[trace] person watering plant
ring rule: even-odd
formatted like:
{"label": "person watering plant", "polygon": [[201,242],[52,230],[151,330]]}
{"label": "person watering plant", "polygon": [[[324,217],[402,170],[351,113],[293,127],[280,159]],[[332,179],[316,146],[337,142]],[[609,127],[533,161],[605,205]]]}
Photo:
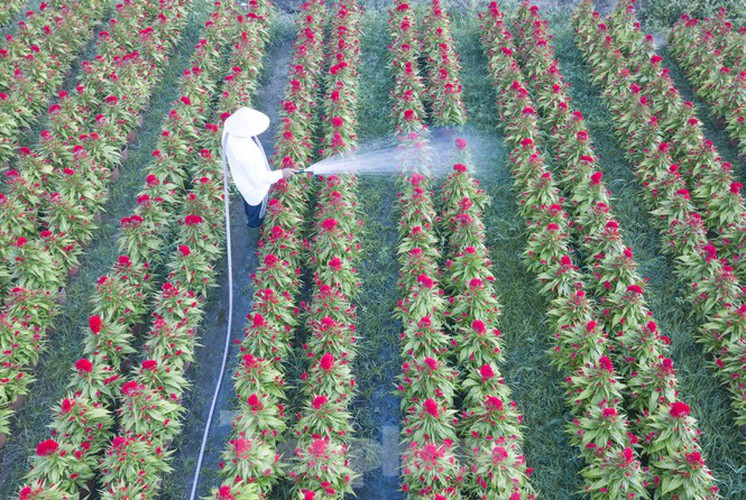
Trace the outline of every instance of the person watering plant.
{"label": "person watering plant", "polygon": [[250,108],[241,107],[228,117],[224,124],[222,139],[222,155],[224,164],[228,163],[233,180],[243,199],[248,227],[259,227],[262,223],[266,210],[271,185],[284,178],[292,177],[297,171],[293,169],[271,170],[268,163],[263,147],[257,136],[264,132],[269,127],[270,119],[266,114]]}

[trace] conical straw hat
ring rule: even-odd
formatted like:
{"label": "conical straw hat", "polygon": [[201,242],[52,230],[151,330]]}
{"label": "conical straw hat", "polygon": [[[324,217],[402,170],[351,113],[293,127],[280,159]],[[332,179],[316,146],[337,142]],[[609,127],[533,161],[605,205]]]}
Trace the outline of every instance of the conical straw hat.
{"label": "conical straw hat", "polygon": [[245,107],[241,107],[228,117],[224,124],[224,130],[229,134],[236,137],[251,137],[256,136],[264,132],[268,127],[271,119],[265,114],[259,111]]}

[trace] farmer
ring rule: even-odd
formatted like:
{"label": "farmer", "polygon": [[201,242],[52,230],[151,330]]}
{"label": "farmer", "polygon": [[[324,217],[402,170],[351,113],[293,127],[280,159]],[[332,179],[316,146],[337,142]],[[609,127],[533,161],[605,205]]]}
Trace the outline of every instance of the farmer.
{"label": "farmer", "polygon": [[248,227],[253,228],[261,226],[265,213],[268,200],[270,186],[281,179],[292,177],[297,171],[293,169],[271,170],[262,146],[257,136],[262,133],[268,128],[270,121],[269,117],[263,113],[253,109],[241,107],[226,119],[222,136],[223,162],[227,160],[234,183],[242,196],[246,215]]}

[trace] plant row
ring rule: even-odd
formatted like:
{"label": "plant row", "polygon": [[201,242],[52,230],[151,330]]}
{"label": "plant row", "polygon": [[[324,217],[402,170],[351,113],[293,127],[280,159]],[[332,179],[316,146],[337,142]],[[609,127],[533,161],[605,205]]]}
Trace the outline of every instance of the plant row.
{"label": "plant row", "polygon": [[[122,254],[109,272],[100,278],[92,298],[93,308],[83,342],[83,355],[76,361],[67,393],[54,409],[51,438],[40,444],[21,496],[31,497],[52,491],[73,496],[94,477],[98,468],[99,454],[113,437],[114,425],[112,414],[118,407],[123,369],[135,351],[133,331],[145,321],[155,289],[162,284],[168,253],[177,237],[176,228],[172,223],[196,201],[187,196],[186,190],[196,172],[190,172],[191,166],[204,164],[203,154],[194,143],[209,117],[210,101],[216,89],[216,82],[225,74],[220,50],[238,38],[244,20],[234,9],[217,4],[181,80],[182,96],[174,102],[165,122],[151,162],[145,170],[145,184],[136,197],[137,205],[132,215],[122,219],[122,231],[117,245]],[[191,249],[184,245],[179,252],[191,257]]]}
{"label": "plant row", "polygon": [[430,121],[434,126],[447,125],[463,125],[466,120],[466,112],[462,97],[463,89],[459,79],[460,67],[459,57],[454,45],[454,41],[447,12],[438,0],[433,0],[424,18],[422,40],[423,52],[426,59],[426,94],[430,110]]}
{"label": "plant row", "polygon": [[706,18],[701,20],[685,15],[672,27],[669,36],[669,42],[672,54],[678,63],[684,68],[698,95],[710,105],[714,116],[723,118],[730,137],[739,144],[740,154],[746,156],[746,47],[746,26],[737,31],[727,19],[726,8],[721,8],[712,20]]}
{"label": "plant row", "polygon": [[[687,188],[681,166],[672,158],[669,143],[662,139],[661,122],[656,109],[642,92],[616,47],[616,35],[610,34],[607,25],[601,22],[599,14],[593,12],[591,2],[583,2],[575,16],[578,46],[589,64],[595,81],[606,89],[604,95],[617,129],[618,136],[627,146],[625,155],[635,167],[636,175],[644,188],[643,198],[662,237],[662,251],[674,259],[678,276],[688,289],[687,296],[701,322],[698,339],[714,357],[713,368],[732,394],[736,423],[740,425],[746,423],[746,387],[744,383],[744,357],[746,353],[746,318],[743,314],[745,307],[742,288],[734,271],[727,261],[719,257],[719,251],[709,239],[705,215],[697,211],[693,193]],[[735,186],[728,195],[734,204],[740,201],[739,186]]]}
{"label": "plant row", "polygon": [[683,498],[713,498],[717,491],[703,457],[698,441],[700,432],[694,417],[674,418],[672,412],[681,416],[690,412],[687,405],[679,400],[674,366],[669,350],[670,339],[657,324],[644,298],[644,280],[638,273],[632,251],[623,239],[619,219],[615,216],[610,193],[604,182],[582,112],[572,108],[572,102],[565,90],[567,85],[555,58],[547,23],[541,18],[538,7],[523,2],[516,15],[516,44],[526,79],[532,83],[534,101],[538,108],[540,128],[547,134],[554,155],[555,171],[558,185],[569,202],[571,236],[585,264],[584,278],[597,301],[596,312],[607,332],[614,332],[609,341],[612,362],[617,366],[625,386],[622,390],[630,417],[630,427],[636,436],[653,478],[650,485],[656,496],[674,495]]}
{"label": "plant row", "polygon": [[402,322],[401,347],[402,369],[398,385],[401,400],[402,422],[401,438],[404,449],[402,457],[402,489],[411,498],[459,497],[463,481],[463,472],[457,456],[456,412],[453,408],[458,374],[448,361],[451,340],[446,331],[446,303],[439,280],[440,245],[436,232],[436,214],[432,191],[432,180],[426,160],[427,132],[425,125],[425,87],[418,65],[421,46],[416,34],[416,15],[413,8],[403,0],[397,0],[390,11],[389,27],[391,39],[390,50],[391,64],[395,82],[392,92],[394,123],[402,145],[406,149],[401,160],[405,172],[397,180],[400,215],[398,253],[400,298],[396,314]]}
{"label": "plant row", "polygon": [[[199,325],[205,313],[205,295],[210,287],[215,286],[215,261],[221,257],[224,237],[224,203],[219,124],[208,124],[197,139],[200,156],[192,170],[193,178],[186,205],[180,215],[175,247],[168,261],[169,274],[156,299],[153,324],[149,331],[142,362],[131,370],[131,374],[121,385],[122,404],[118,411],[119,431],[108,446],[100,466],[102,487],[99,491],[102,498],[156,498],[161,475],[170,471],[171,442],[181,432],[185,410],[182,397],[188,386],[184,374],[194,356]],[[241,35],[233,47],[229,64],[232,69],[227,72],[217,105],[216,118],[225,119],[255,91],[268,32],[266,28],[268,9],[266,5],[252,2],[252,6],[259,9],[254,16],[247,16]]]}
{"label": "plant row", "polygon": [[[232,377],[239,411],[232,424],[233,430],[220,462],[223,484],[212,492],[215,499],[265,498],[271,496],[273,487],[285,473],[280,468],[279,445],[287,428],[286,401],[286,362],[292,350],[292,340],[299,326],[301,274],[306,252],[304,244],[309,208],[310,184],[306,176],[296,176],[288,180],[280,180],[271,190],[258,251],[259,268],[253,276],[254,290],[251,313],[247,316],[246,335],[240,346],[239,361]],[[320,0],[312,0],[301,5],[297,23],[298,32],[290,65],[289,82],[282,104],[280,129],[278,133],[274,157],[275,168],[305,168],[314,155],[314,128],[321,74],[324,59],[323,30],[326,9]]]}
{"label": "plant row", "polygon": [[[481,499],[513,498],[535,498],[528,479],[531,469],[527,467],[522,448],[522,417],[499,370],[499,365],[504,362],[504,342],[499,326],[500,308],[485,239],[483,213],[491,200],[472,175],[472,166],[466,140],[455,137],[453,170],[441,187],[442,201],[440,222],[440,242],[445,260],[441,268],[441,277],[446,301],[447,327],[451,335],[453,355],[460,370],[458,394],[462,404],[456,429],[463,445],[464,459],[464,490]],[[451,21],[438,0],[433,0],[425,17],[423,39],[423,52],[428,55],[426,63],[428,77],[426,93],[432,99],[430,121],[436,126],[453,127],[463,125],[467,117],[461,97],[460,66],[451,29]]]}
{"label": "plant row", "polygon": [[0,272],[10,276],[10,284],[4,294],[0,339],[2,350],[0,361],[0,433],[7,432],[12,403],[27,392],[33,378],[30,373],[44,350],[44,339],[59,309],[57,294],[64,285],[68,271],[78,264],[84,245],[95,237],[95,215],[101,212],[111,171],[119,161],[119,149],[127,143],[127,134],[137,126],[137,117],[147,104],[152,90],[164,69],[167,54],[177,41],[179,31],[186,21],[185,4],[178,0],[164,0],[160,3],[134,2],[122,6],[109,34],[100,37],[96,61],[85,64],[85,74],[75,93],[61,101],[61,108],[50,115],[52,127],[41,134],[41,144],[34,150],[21,150],[21,173],[13,169],[7,173],[8,195],[0,193]]}
{"label": "plant row", "polygon": [[573,251],[569,243],[569,217],[562,205],[564,201],[538,147],[540,132],[538,128],[536,108],[524,84],[520,69],[515,60],[512,36],[505,25],[497,5],[493,2],[482,16],[484,45],[489,57],[489,71],[496,87],[498,109],[506,136],[515,191],[519,195],[520,211],[527,223],[528,243],[524,256],[527,267],[535,273],[542,286],[541,293],[550,300],[549,319],[554,332],[554,347],[550,350],[551,362],[564,371],[567,404],[573,417],[567,428],[572,443],[586,464],[580,472],[585,480],[584,492],[592,498],[647,498],[647,475],[640,463],[636,449],[637,437],[632,434],[623,407],[622,385],[619,374],[609,356],[611,349],[607,335],[587,293],[587,286],[572,257]]}
{"label": "plant row", "polygon": [[628,113],[624,118],[626,127],[630,133],[659,135],[669,149],[669,153],[688,189],[692,202],[703,218],[704,224],[713,235],[712,242],[740,279],[746,279],[746,207],[741,193],[742,185],[736,181],[731,164],[723,160],[712,142],[706,139],[692,103],[681,98],[667,68],[662,67],[662,58],[655,52],[652,35],[644,35],[635,17],[634,0],[624,0],[617,3],[604,26],[603,37],[610,36],[609,45],[599,46],[599,53],[593,56],[593,65],[603,67],[593,79],[595,83],[606,87],[623,67],[630,82],[622,90],[633,89],[638,98],[656,119],[644,122],[644,112]]}
{"label": "plant row", "polygon": [[[7,37],[5,46],[0,51],[0,164],[9,161],[17,151],[19,133],[24,127],[28,127],[39,114],[47,108],[50,96],[60,87],[76,57],[88,41],[93,27],[99,20],[109,2],[105,0],[77,0],[68,5],[50,6],[42,4],[37,12],[29,10],[18,34]],[[60,104],[54,103],[48,108],[50,112],[55,111]],[[68,93],[63,90],[57,99],[64,99]]]}
{"label": "plant row", "polygon": [[[361,246],[359,238],[362,223],[357,212],[357,177],[350,175],[327,175],[320,178],[309,251],[313,285],[307,309],[306,331],[307,337],[302,347],[309,366],[301,377],[300,389],[305,402],[299,412],[292,432],[295,442],[295,458],[290,474],[297,495],[305,500],[317,500],[323,498],[340,498],[353,493],[351,481],[357,475],[350,466],[350,447],[353,434],[352,415],[349,408],[356,389],[352,367],[357,356],[356,309],[353,301],[359,286],[355,265],[359,260]],[[321,108],[323,112],[321,152],[322,159],[350,151],[356,146],[360,16],[360,7],[352,0],[348,2],[340,1],[329,28],[328,65],[325,75],[325,97]]]}

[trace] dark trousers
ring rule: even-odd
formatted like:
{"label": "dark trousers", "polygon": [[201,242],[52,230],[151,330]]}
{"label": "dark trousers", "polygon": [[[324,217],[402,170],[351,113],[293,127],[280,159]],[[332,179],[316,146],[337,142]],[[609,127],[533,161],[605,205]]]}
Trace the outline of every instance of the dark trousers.
{"label": "dark trousers", "polygon": [[253,228],[260,227],[263,221],[263,217],[260,217],[262,206],[261,202],[257,205],[249,205],[244,199],[243,202],[245,213],[247,217],[247,223],[248,227]]}

